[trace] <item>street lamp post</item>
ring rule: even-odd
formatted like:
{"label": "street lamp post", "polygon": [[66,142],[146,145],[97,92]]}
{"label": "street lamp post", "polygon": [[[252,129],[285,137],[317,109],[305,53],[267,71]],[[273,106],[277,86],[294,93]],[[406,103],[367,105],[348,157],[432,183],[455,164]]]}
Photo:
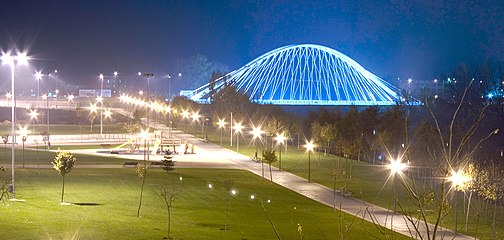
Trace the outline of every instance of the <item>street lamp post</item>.
{"label": "street lamp post", "polygon": [[171,75],[167,75],[168,80],[169,90],[168,94],[169,104],[171,104],[171,96],[172,98],[171,93]]}
{"label": "street lamp post", "polygon": [[233,112],[230,112],[230,145],[232,148],[233,144],[233,128],[231,124],[233,123]]}
{"label": "street lamp post", "polygon": [[[255,154],[254,159],[257,160],[258,160],[258,148],[257,141],[258,137],[260,140],[263,133],[262,129],[259,127],[253,127],[253,129],[251,133],[253,134],[253,139],[255,147]],[[261,160],[261,170],[262,176],[264,179],[264,161]]]}
{"label": "street lamp post", "polygon": [[27,128],[29,127],[27,126],[23,126],[25,127],[20,127],[19,131],[20,135],[22,138],[22,157],[22,167],[25,168],[25,143],[27,139],[28,132]]}
{"label": "street lamp post", "polygon": [[102,74],[100,74],[99,77],[101,81],[101,87],[99,99],[100,99],[100,131],[100,135],[103,137],[103,104],[103,87],[104,75]]}
{"label": "street lamp post", "polygon": [[281,133],[283,134],[277,134],[276,138],[275,138],[277,142],[277,143],[279,146],[279,169],[281,172],[282,168],[282,160],[281,162],[282,158],[281,156],[282,150],[281,152],[282,148],[283,143],[284,145],[285,139],[285,133]]}
{"label": "street lamp post", "polygon": [[242,127],[241,123],[235,123],[234,127],[235,131],[235,134],[237,134],[236,139],[237,143],[236,141],[237,149],[237,153],[239,153],[239,135],[241,132],[243,128],[243,125]]}
{"label": "street lamp post", "polygon": [[253,137],[253,139],[255,147],[255,153],[254,158],[257,159],[258,159],[258,150],[257,139],[261,139],[261,136],[263,133],[262,129],[259,127],[253,127],[252,133]]}
{"label": "street lamp post", "polygon": [[313,141],[308,141],[310,142],[306,142],[305,147],[308,152],[308,181],[311,182],[311,152],[314,150],[315,146],[313,143]]}
{"label": "street lamp post", "polygon": [[406,163],[402,163],[401,159],[391,159],[389,165],[388,163],[387,167],[390,171],[390,173],[392,176],[392,182],[394,194],[394,210],[391,219],[391,230],[395,229],[394,228],[393,224],[394,216],[396,212],[397,202],[398,201],[397,196],[395,185],[395,175],[397,175],[397,174],[401,176],[406,168],[407,168],[407,164]]}
{"label": "street lamp post", "polygon": [[200,114],[199,116],[198,112],[193,112],[191,116],[192,119],[191,124],[194,122],[196,122],[194,126],[194,137],[198,137],[196,136],[197,130],[197,125],[199,122]]}
{"label": "street lamp post", "polygon": [[218,127],[220,131],[220,146],[222,149],[222,147],[223,131],[225,130],[225,126],[226,124],[225,119],[219,119],[218,123]]}
{"label": "street lamp post", "polygon": [[40,81],[42,78],[43,74],[39,71],[38,70],[35,74],[35,77],[37,81],[37,100],[40,100]]}
{"label": "street lamp post", "polygon": [[35,108],[34,110],[30,110],[29,117],[30,115],[30,122],[32,125],[32,132],[34,132],[34,120],[37,121],[38,114]]}
{"label": "street lamp post", "polygon": [[[47,146],[47,150],[51,149],[50,148],[49,135],[50,137],[49,130],[49,117],[50,110],[49,112],[48,96],[44,94],[42,97],[42,99],[46,101],[46,112],[47,126],[46,136]],[[42,123],[43,125],[43,120]]]}
{"label": "street lamp post", "polygon": [[457,195],[458,197],[457,191],[460,190],[464,191],[467,187],[467,183],[471,181],[472,180],[470,176],[466,174],[461,170],[457,171],[453,170],[452,169],[451,174],[448,178],[448,182],[449,180],[452,184],[451,188],[455,190],[455,205],[454,209],[455,219],[455,225],[454,227],[456,236],[458,233],[458,217],[457,210],[458,206],[457,201],[458,200]]}
{"label": "street lamp post", "polygon": [[[189,124],[189,111],[187,110],[182,110],[182,119],[187,119],[187,120]],[[184,132],[188,133],[187,132],[187,124],[184,124]]]}
{"label": "street lamp post", "polygon": [[12,95],[11,100],[11,133],[12,137],[11,154],[11,161],[12,165],[11,174],[11,183],[10,188],[12,196],[12,199],[15,199],[15,140],[15,94],[15,63],[23,65],[28,63],[29,57],[24,53],[19,53],[15,56],[11,56],[10,53],[3,53],[1,59],[2,63],[9,64],[11,69],[11,91]]}
{"label": "street lamp post", "polygon": [[[148,82],[147,91],[147,102],[150,103],[150,78],[154,76],[154,74],[152,73],[143,73],[143,76],[147,78],[147,84]],[[150,127],[150,110],[147,106],[146,113],[147,111],[147,127]]]}

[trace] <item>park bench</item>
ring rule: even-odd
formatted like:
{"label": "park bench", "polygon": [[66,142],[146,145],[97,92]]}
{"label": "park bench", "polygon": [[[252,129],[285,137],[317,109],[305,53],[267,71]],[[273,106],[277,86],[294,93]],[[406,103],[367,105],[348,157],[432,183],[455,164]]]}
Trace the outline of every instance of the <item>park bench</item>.
{"label": "park bench", "polygon": [[137,166],[138,164],[138,162],[128,161],[127,161],[123,163],[123,167],[132,166]]}
{"label": "park bench", "polygon": [[260,160],[262,159],[258,158],[255,157],[250,159],[253,161],[259,163],[262,161]]}

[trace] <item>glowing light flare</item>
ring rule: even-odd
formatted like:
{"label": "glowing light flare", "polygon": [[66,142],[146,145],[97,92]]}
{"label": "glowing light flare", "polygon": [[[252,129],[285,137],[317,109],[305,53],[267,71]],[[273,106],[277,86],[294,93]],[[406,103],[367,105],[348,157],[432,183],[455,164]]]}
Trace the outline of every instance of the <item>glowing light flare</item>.
{"label": "glowing light flare", "polygon": [[11,99],[12,98],[12,94],[9,92],[8,91],[5,95],[7,99]]}
{"label": "glowing light flare", "polygon": [[29,133],[27,124],[26,126],[19,126],[18,134],[23,137],[27,137]]}
{"label": "glowing light flare", "polygon": [[73,101],[75,97],[75,96],[71,94],[67,96],[68,102],[73,102]]}
{"label": "glowing light flare", "polygon": [[387,167],[393,175],[396,174],[402,174],[404,170],[408,169],[407,168],[407,164],[402,162],[402,160],[400,159],[391,159],[389,165],[388,163]]}
{"label": "glowing light flare", "polygon": [[285,134],[285,132],[284,132],[280,134],[277,134],[275,138],[275,139],[277,143],[278,144],[282,144],[284,143],[286,139]]}
{"label": "glowing light flare", "polygon": [[96,101],[101,103],[103,101],[103,97],[102,96],[98,96],[96,99]]}
{"label": "glowing light flare", "polygon": [[233,196],[237,196],[238,194],[238,190],[234,189],[231,189],[230,191],[230,195]]}
{"label": "glowing light flare", "polygon": [[36,120],[39,114],[38,113],[36,110],[30,110],[29,114],[27,115],[29,115],[31,120],[35,119]]}
{"label": "glowing light flare", "polygon": [[142,129],[141,130],[141,131],[139,135],[141,139],[142,138],[144,140],[145,140],[149,138],[149,128],[145,129],[146,130]]}
{"label": "glowing light flare", "polygon": [[99,75],[100,80],[104,81],[102,80],[104,80],[104,75],[102,74]]}
{"label": "glowing light flare", "polygon": [[198,112],[193,112],[191,116],[193,122],[194,121],[198,121],[199,123],[199,120],[200,116]]}
{"label": "glowing light flare", "polygon": [[12,64],[13,62],[13,58],[10,54],[10,52],[8,53],[2,53],[2,55],[0,59],[1,59],[3,65],[4,64]]}
{"label": "glowing light flare", "polygon": [[42,97],[43,100],[47,100],[48,97],[45,93]]}
{"label": "glowing light flare", "polygon": [[103,114],[104,114],[105,118],[111,118],[112,113],[111,110],[112,109],[106,109]]}
{"label": "glowing light flare", "polygon": [[90,106],[88,108],[91,114],[92,113],[96,113],[98,108],[97,107],[96,102],[95,104],[91,104],[90,102]]}
{"label": "glowing light flare", "polygon": [[182,118],[185,119],[189,118],[189,116],[190,114],[188,110],[182,110],[182,111],[181,115],[182,113]]}
{"label": "glowing light flare", "polygon": [[138,93],[139,95],[143,95],[144,93],[141,89]]}
{"label": "glowing light flare", "polygon": [[314,141],[308,141],[310,142],[305,142],[307,143],[303,146],[305,147],[307,152],[313,152],[315,147],[317,146],[312,142]]}
{"label": "glowing light flare", "polygon": [[130,97],[125,94],[121,94],[121,96],[119,98],[121,102],[127,102],[129,98]]}
{"label": "glowing light flare", "polygon": [[118,73],[119,72],[115,71],[113,73],[115,78],[116,76],[117,78]]}
{"label": "glowing light flare", "polygon": [[43,74],[39,71],[37,71],[34,75],[36,79],[37,80],[41,80],[43,76]]}
{"label": "glowing light flare", "polygon": [[261,139],[261,137],[264,132],[261,128],[262,127],[256,127],[254,126],[251,132],[252,136],[253,134],[253,139]]}
{"label": "glowing light flare", "polygon": [[471,176],[467,174],[463,171],[462,170],[458,170],[458,171],[453,170],[452,169],[451,174],[447,179],[448,181],[452,183],[452,188],[453,188],[457,190],[465,190],[467,187],[467,183],[468,183],[473,180],[472,179]]}
{"label": "glowing light flare", "polygon": [[170,107],[169,105],[164,108],[165,113],[171,113],[172,107],[171,109],[171,105]]}
{"label": "glowing light flare", "polygon": [[217,125],[218,123],[218,128],[224,128],[227,123],[226,124],[225,119],[219,119]]}
{"label": "glowing light flare", "polygon": [[27,65],[29,60],[30,60],[30,57],[28,57],[26,52],[18,52],[17,55],[13,56],[9,52],[5,53],[2,53],[1,59],[3,64],[8,64],[10,65],[15,63],[13,62],[17,62],[17,64],[22,65]]}
{"label": "glowing light flare", "polygon": [[236,133],[240,133],[243,129],[244,127],[241,122],[239,123],[235,123],[235,126],[234,124],[233,128],[233,130],[234,128]]}

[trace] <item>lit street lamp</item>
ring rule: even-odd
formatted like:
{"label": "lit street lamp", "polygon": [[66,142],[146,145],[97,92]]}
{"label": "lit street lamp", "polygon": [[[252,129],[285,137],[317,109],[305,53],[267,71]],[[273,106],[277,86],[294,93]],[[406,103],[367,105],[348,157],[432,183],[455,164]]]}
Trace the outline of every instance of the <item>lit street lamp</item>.
{"label": "lit street lamp", "polygon": [[454,209],[455,221],[455,225],[454,229],[456,235],[458,232],[458,224],[457,203],[458,197],[457,191],[459,190],[463,191],[467,188],[467,184],[472,180],[470,176],[465,173],[461,170],[458,171],[452,170],[450,175],[447,179],[448,181],[452,183],[451,189],[455,189],[455,205]]}
{"label": "lit street lamp", "polygon": [[235,131],[235,134],[238,136],[236,137],[237,143],[237,153],[239,153],[239,135],[241,132],[243,128],[242,124],[240,123],[235,123],[234,127]]}
{"label": "lit street lamp", "polygon": [[225,130],[225,126],[226,124],[225,119],[219,119],[218,123],[218,127],[220,131],[220,146],[222,149],[222,147],[223,131]]}
{"label": "lit street lamp", "polygon": [[34,75],[37,81],[37,99],[40,100],[40,81],[42,78],[43,74],[39,71],[37,71]]}
{"label": "lit street lamp", "polygon": [[257,139],[261,139],[261,137],[263,133],[262,129],[259,127],[253,127],[253,131],[252,129],[251,134],[253,135],[253,139],[254,143],[256,150],[255,148],[255,153],[254,158],[257,159],[258,159],[258,147],[257,142],[256,144]]}
{"label": "lit street lamp", "polygon": [[310,153],[314,151],[315,145],[314,146],[313,141],[308,141],[310,142],[306,142],[305,146],[306,150],[308,153],[308,160],[309,158],[308,165],[308,181],[311,182],[311,157]]}
{"label": "lit street lamp", "polygon": [[[51,149],[50,148],[49,135],[50,137],[49,130],[50,130],[49,123],[50,116],[49,105],[49,99],[47,95],[45,93],[42,97],[42,99],[46,101],[46,105],[47,127],[46,137],[47,145],[47,150]],[[42,123],[43,125],[43,120]]]}
{"label": "lit street lamp", "polygon": [[96,99],[101,103],[100,112],[100,135],[104,136],[103,135],[103,111],[102,113],[103,105],[103,87],[104,75],[102,74],[100,74],[99,77],[101,81],[101,85],[100,96]]}
{"label": "lit street lamp", "polygon": [[[253,127],[252,133],[253,137],[253,139],[255,147],[255,153],[254,158],[255,160],[259,160],[258,157],[258,150],[257,139],[261,139],[261,137],[263,133],[262,129],[259,127]],[[261,170],[262,176],[264,179],[264,161],[261,160]]]}
{"label": "lit street lamp", "polygon": [[279,168],[280,172],[282,169],[281,158],[282,160],[281,155],[282,157],[281,153],[282,145],[284,144],[285,140],[286,140],[285,135],[284,133],[280,134],[277,134],[276,138],[274,139],[276,140],[278,145],[279,145]]}
{"label": "lit street lamp", "polygon": [[96,103],[94,104],[90,103],[90,106],[88,108],[90,112],[90,114],[92,117],[92,119],[93,121],[90,121],[90,129],[92,133],[93,130],[93,122],[95,117],[95,116],[91,114],[96,114],[98,109],[97,108]]}
{"label": "lit street lamp", "polygon": [[149,129],[148,127],[144,130],[145,129],[141,129],[140,136],[144,141],[144,162],[149,160],[148,139],[149,141]]}
{"label": "lit street lamp", "polygon": [[[190,114],[188,110],[182,110],[181,116],[182,114],[182,119],[189,119],[189,116]],[[188,125],[184,124],[184,132],[187,132],[187,126]]]}
{"label": "lit street lamp", "polygon": [[23,156],[22,161],[22,167],[25,168],[25,142],[27,139],[28,133],[28,129],[27,131],[28,126],[24,126],[19,128],[19,134],[22,138],[22,144],[23,142],[22,149],[23,150],[22,153],[23,153],[22,156]]}
{"label": "lit street lamp", "polygon": [[394,229],[393,222],[394,216],[396,212],[397,202],[398,201],[395,186],[395,175],[399,175],[401,178],[403,173],[407,168],[407,164],[402,162],[400,158],[398,159],[391,159],[389,165],[388,163],[387,167],[390,171],[390,175],[392,176],[392,182],[395,199],[394,204],[394,211],[391,217],[391,227],[392,231]]}
{"label": "lit street lamp", "polygon": [[110,118],[111,118],[111,114],[112,115],[111,109],[105,109],[105,112],[104,113],[105,119]]}
{"label": "lit street lamp", "polygon": [[198,112],[193,112],[191,116],[192,119],[191,124],[196,121],[197,122],[194,126],[194,135],[196,138],[197,124],[198,123],[199,123],[200,114],[199,116]]}
{"label": "lit street lamp", "polygon": [[11,71],[11,91],[12,95],[11,100],[11,133],[12,137],[11,154],[12,168],[10,189],[12,194],[12,199],[15,199],[15,153],[14,149],[15,141],[15,95],[15,67],[16,63],[19,65],[27,65],[29,58],[26,53],[20,53],[18,52],[16,56],[11,56],[9,51],[9,53],[3,53],[1,57],[2,63],[10,65]]}
{"label": "lit street lamp", "polygon": [[75,96],[71,94],[67,96],[68,103],[69,102],[73,102],[73,101],[75,97]]}

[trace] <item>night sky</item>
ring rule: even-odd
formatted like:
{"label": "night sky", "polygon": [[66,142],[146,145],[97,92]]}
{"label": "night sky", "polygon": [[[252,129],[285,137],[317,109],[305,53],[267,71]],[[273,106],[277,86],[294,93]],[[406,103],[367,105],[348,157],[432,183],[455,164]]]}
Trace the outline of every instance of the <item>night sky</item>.
{"label": "night sky", "polygon": [[[413,1],[242,1],[164,1],[146,0],[98,1],[20,0],[8,1],[2,0],[0,7],[0,47],[4,52],[16,45],[20,50],[27,50],[34,59],[29,67],[18,70],[20,78],[33,78],[33,70],[40,69],[47,72],[58,68],[60,78],[69,82],[94,85],[100,72],[111,75],[116,68],[122,76],[133,76],[139,71],[152,72],[158,75],[180,72],[181,62],[197,54],[205,55],[210,61],[226,64],[232,71],[266,52],[285,45],[303,43],[316,43],[333,48],[351,57],[373,73],[384,78],[412,78],[416,80],[428,80],[437,74],[449,72],[458,63],[473,65],[488,60],[504,60],[504,1],[447,1],[435,0]],[[5,82],[10,70],[5,65],[0,70],[0,81]]]}

